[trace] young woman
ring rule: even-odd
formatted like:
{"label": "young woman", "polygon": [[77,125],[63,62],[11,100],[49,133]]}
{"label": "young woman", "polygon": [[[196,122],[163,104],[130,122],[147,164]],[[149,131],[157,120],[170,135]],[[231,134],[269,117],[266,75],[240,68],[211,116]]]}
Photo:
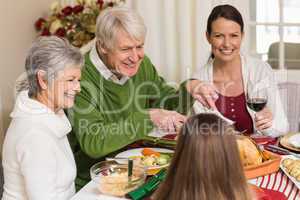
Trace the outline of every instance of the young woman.
{"label": "young woman", "polygon": [[74,182],[76,175],[76,168],[74,158],[66,135],[71,131],[71,126],[62,109],[73,106],[75,96],[80,90],[80,85],[81,67],[83,64],[83,57],[78,49],[71,46],[66,40],[51,36],[51,37],[39,37],[32,45],[27,56],[25,66],[27,74],[27,82],[28,90],[21,91],[16,100],[15,106],[11,114],[12,120],[6,134],[3,150],[4,187],[3,200],[65,200],[70,199],[75,192],[75,187]]}
{"label": "young woman", "polygon": [[[210,111],[207,108],[213,109],[235,122],[235,126],[238,131],[242,131],[249,135],[256,129],[267,135],[276,137],[287,132],[288,124],[286,116],[283,109],[273,72],[269,65],[263,61],[242,55],[240,52],[241,43],[244,36],[244,23],[241,15],[237,9],[229,5],[219,5],[214,8],[210,14],[207,23],[207,29],[206,36],[208,41],[211,46],[212,55],[208,62],[204,67],[200,68],[195,78],[199,80],[189,82],[189,89],[194,96],[199,102],[195,103],[194,108],[197,113]],[[264,88],[267,92],[267,104],[264,109],[256,113],[248,108],[246,104],[246,98],[247,92],[252,93],[246,89],[250,83],[255,85],[258,88]]]}
{"label": "young woman", "polygon": [[198,114],[188,119],[180,132],[174,156],[170,165],[166,179],[159,188],[154,195],[153,200],[206,200],[218,199],[219,200],[247,200],[254,199],[247,185],[240,159],[235,136],[232,127],[228,126],[221,118],[214,114]]}

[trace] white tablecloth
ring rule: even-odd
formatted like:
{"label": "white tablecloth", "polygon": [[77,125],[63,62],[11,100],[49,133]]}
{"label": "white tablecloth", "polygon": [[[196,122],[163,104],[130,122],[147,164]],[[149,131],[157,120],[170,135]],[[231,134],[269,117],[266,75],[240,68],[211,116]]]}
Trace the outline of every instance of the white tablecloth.
{"label": "white tablecloth", "polygon": [[118,198],[104,195],[100,194],[99,189],[98,191],[97,186],[95,182],[91,181],[86,185],[77,193],[76,194],[71,200],[125,200],[125,198]]}
{"label": "white tablecloth", "polygon": [[[299,190],[292,181],[290,181],[288,177],[282,172],[284,171],[279,170],[278,172],[261,177],[249,180],[249,183],[256,185],[263,188],[270,189],[284,193],[288,198],[288,200],[300,200],[300,194]],[[104,195],[101,195],[98,190],[97,187],[96,183],[92,181],[90,181],[87,185],[80,190],[71,200],[125,200],[125,198],[117,198]]]}

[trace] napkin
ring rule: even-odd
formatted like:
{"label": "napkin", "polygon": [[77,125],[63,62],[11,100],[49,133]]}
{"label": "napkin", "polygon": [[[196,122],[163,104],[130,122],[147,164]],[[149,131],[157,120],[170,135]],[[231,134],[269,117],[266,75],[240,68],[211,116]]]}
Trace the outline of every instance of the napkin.
{"label": "napkin", "polygon": [[166,169],[163,169],[155,175],[150,178],[145,184],[135,190],[132,191],[127,194],[126,193],[126,197],[131,199],[134,200],[141,200],[150,195],[157,189],[159,185],[166,177]]}

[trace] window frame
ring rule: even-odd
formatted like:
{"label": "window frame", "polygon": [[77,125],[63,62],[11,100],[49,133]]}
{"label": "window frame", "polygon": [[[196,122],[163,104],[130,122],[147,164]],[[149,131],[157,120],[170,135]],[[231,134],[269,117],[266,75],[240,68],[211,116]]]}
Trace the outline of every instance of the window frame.
{"label": "window frame", "polygon": [[[300,26],[300,23],[284,22],[284,17],[283,19],[284,13],[284,0],[276,0],[279,5],[279,22],[259,22],[252,20],[249,16],[249,30],[254,27],[255,33],[256,31],[256,27],[260,25],[269,26],[273,26],[278,27],[279,41],[279,66],[278,70],[287,70],[287,68],[285,65],[285,58],[284,39],[284,28],[289,27]],[[256,54],[257,56],[256,46],[256,34],[250,38],[255,41],[255,42],[251,43],[255,46],[251,46],[250,50],[251,54]],[[258,0],[255,1],[255,6],[249,6],[250,9],[256,9],[256,3]],[[253,10],[248,11],[251,13],[252,11]],[[250,0],[249,3],[250,5]],[[256,16],[256,11],[255,14]]]}

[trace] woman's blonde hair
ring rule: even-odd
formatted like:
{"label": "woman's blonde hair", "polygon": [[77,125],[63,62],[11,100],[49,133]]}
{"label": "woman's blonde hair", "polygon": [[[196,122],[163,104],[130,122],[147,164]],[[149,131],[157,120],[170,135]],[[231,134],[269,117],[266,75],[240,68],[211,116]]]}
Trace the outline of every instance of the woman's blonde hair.
{"label": "woman's blonde hair", "polygon": [[198,114],[188,119],[180,132],[174,156],[170,165],[166,179],[161,186],[156,192],[153,197],[154,200],[240,200],[248,200],[252,199],[247,185],[239,155],[236,139],[233,132],[233,128],[229,126],[220,118],[216,115],[212,114]]}

